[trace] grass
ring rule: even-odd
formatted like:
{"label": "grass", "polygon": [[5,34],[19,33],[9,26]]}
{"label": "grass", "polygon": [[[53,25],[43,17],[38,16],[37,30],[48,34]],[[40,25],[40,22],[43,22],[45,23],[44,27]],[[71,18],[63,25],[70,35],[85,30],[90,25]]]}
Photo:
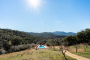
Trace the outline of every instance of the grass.
{"label": "grass", "polygon": [[[79,49],[84,49],[85,46],[83,45],[79,45]],[[70,48],[76,48],[74,46],[70,46]]]}
{"label": "grass", "polygon": [[[65,60],[61,52],[59,51],[55,51],[47,49],[41,49],[37,50],[33,49],[32,50],[19,54],[14,55],[9,57],[4,58],[0,58],[0,60]],[[69,59],[67,60],[77,60],[68,56],[65,56]]]}
{"label": "grass", "polygon": [[59,51],[60,49],[55,48],[55,50],[53,49],[48,49],[54,51]]}
{"label": "grass", "polygon": [[[78,53],[72,52],[70,53],[74,53],[74,54],[82,56],[90,59],[90,47],[89,45],[87,49],[86,47],[86,52]],[[80,47],[80,49],[85,49],[82,47]],[[73,46],[69,47],[72,48],[73,48]]]}

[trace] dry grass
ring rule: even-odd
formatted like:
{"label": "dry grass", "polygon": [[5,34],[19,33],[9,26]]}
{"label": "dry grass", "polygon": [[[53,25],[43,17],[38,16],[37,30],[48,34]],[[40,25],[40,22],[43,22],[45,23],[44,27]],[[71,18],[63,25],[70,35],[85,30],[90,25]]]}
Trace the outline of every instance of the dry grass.
{"label": "dry grass", "polygon": [[90,47],[89,45],[87,49],[86,47],[86,51],[85,53],[84,49],[80,48],[78,51],[81,53],[71,52],[71,53],[82,56],[90,59]]}
{"label": "dry grass", "polygon": [[[75,50],[75,48],[73,48],[62,46],[64,49],[67,49],[72,52],[76,52],[76,48]],[[83,49],[78,49],[77,53],[78,52],[79,53],[85,52],[85,50]],[[60,46],[55,46],[56,49],[60,49]],[[49,47],[53,49],[53,46],[51,46]]]}
{"label": "dry grass", "polygon": [[0,55],[0,58],[10,57],[10,56],[18,54],[22,54],[22,53],[32,50],[30,49],[34,49],[35,48],[32,48],[22,51],[10,53],[8,54]]}
{"label": "dry grass", "polygon": [[[78,49],[77,52],[80,53],[85,52],[85,50],[83,49]],[[76,49],[69,49],[69,51],[74,52],[76,52]]]}
{"label": "dry grass", "polygon": [[[4,58],[0,58],[0,60],[65,60],[61,52],[59,51],[54,51],[47,49],[37,49],[39,50],[31,49],[33,50],[29,50],[22,52],[21,52],[17,54],[12,55],[8,57],[8,56]],[[71,60],[77,60],[70,57],[67,56],[68,59]],[[4,56],[4,55],[3,54],[3,56]]]}

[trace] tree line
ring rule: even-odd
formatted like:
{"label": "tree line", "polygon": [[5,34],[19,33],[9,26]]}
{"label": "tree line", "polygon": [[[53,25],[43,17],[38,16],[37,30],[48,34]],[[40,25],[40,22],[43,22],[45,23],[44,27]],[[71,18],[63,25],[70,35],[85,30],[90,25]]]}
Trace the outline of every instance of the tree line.
{"label": "tree line", "polygon": [[70,36],[65,37],[62,41],[63,44],[66,45],[71,45],[83,43],[87,43],[90,44],[90,29],[87,29],[83,30],[77,33],[76,35]]}

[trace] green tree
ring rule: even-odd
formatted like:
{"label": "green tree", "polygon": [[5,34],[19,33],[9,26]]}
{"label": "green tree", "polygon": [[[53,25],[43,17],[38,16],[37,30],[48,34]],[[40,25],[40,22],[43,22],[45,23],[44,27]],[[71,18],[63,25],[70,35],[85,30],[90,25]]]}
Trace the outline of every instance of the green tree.
{"label": "green tree", "polygon": [[64,38],[64,45],[72,45],[76,43],[77,41],[76,36],[68,36]]}
{"label": "green tree", "polygon": [[3,46],[5,50],[8,50],[10,47],[7,40],[6,40],[4,41],[3,42]]}
{"label": "green tree", "polygon": [[12,42],[12,45],[18,45],[22,44],[22,40],[23,40],[20,36],[16,36],[15,38],[14,36],[11,42]]}
{"label": "green tree", "polygon": [[90,29],[86,29],[85,32],[86,42],[89,42],[90,40]]}
{"label": "green tree", "polygon": [[80,31],[82,32],[78,32],[76,35],[78,40],[78,43],[86,42],[86,38],[85,33],[84,31]]}

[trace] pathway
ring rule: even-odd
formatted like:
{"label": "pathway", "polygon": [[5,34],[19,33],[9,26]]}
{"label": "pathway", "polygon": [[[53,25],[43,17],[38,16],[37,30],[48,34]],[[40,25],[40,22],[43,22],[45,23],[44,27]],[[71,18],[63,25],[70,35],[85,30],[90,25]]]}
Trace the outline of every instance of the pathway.
{"label": "pathway", "polygon": [[76,58],[78,60],[90,60],[90,59],[83,57],[73,54],[67,51],[66,52],[65,54],[73,58]]}

